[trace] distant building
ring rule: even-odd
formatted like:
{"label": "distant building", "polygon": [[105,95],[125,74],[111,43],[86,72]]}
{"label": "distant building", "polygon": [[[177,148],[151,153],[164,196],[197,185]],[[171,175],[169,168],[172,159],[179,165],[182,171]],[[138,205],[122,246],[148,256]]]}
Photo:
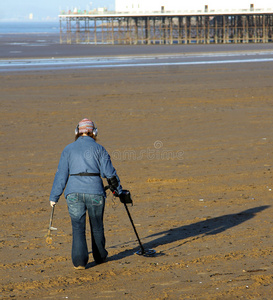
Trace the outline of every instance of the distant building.
{"label": "distant building", "polygon": [[227,1],[213,0],[151,0],[115,0],[115,8],[116,12],[139,12],[164,12],[173,11],[171,12],[188,11],[190,12],[195,11],[206,12],[220,11],[253,10],[267,10],[273,8],[273,0],[229,0]]}

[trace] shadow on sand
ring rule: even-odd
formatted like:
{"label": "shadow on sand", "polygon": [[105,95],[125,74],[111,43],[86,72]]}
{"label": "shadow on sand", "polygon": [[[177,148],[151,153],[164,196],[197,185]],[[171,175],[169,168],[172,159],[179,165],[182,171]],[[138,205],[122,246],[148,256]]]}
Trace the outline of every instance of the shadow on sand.
{"label": "shadow on sand", "polygon": [[[159,245],[164,245],[192,237],[199,237],[203,235],[215,235],[223,232],[228,229],[236,226],[256,216],[256,214],[270,207],[271,206],[259,206],[261,207],[256,207],[234,214],[225,215],[218,217],[209,219],[199,222],[171,229],[164,231],[145,237],[145,239],[156,238],[143,244],[144,249],[148,249],[156,247]],[[135,253],[140,248],[136,246],[136,248],[124,251],[112,256],[107,260],[111,261],[114,260],[118,260],[131,255]],[[164,253],[161,253],[157,255],[164,255]]]}

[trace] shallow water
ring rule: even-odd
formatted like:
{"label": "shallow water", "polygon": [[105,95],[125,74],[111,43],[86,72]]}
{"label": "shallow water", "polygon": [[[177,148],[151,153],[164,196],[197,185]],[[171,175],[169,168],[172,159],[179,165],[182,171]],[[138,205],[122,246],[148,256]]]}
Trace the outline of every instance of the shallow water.
{"label": "shallow water", "polygon": [[18,33],[22,34],[23,33],[59,33],[59,22],[32,22],[28,21],[30,22],[0,22],[0,34],[5,34]]}
{"label": "shallow water", "polygon": [[163,55],[151,56],[147,55],[139,56],[102,57],[72,58],[60,58],[30,59],[18,59],[0,60],[0,72],[14,71],[47,70],[79,69],[92,68],[110,68],[133,67],[147,67],[170,66],[196,65],[219,64],[269,62],[273,61],[273,51],[260,51],[258,52],[245,52],[237,53],[233,52],[221,53],[206,53],[195,55]]}

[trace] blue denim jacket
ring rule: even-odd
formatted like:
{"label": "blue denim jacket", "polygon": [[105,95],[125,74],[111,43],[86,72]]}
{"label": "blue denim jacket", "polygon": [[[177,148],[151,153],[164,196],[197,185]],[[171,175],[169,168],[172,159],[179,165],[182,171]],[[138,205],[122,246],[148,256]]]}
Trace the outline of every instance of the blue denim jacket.
{"label": "blue denim jacket", "polygon": [[[119,183],[118,192],[121,193],[122,189],[115,169],[112,164],[110,157],[104,147],[99,144],[92,138],[88,136],[81,136],[74,142],[65,147],[62,153],[54,180],[50,196],[50,201],[58,202],[59,198],[65,189],[64,196],[66,197],[71,193],[84,193],[101,195],[106,196],[104,189],[103,183],[101,178],[109,178],[116,176]],[[78,174],[83,172],[92,173],[99,173],[101,177],[97,176],[68,176],[71,174]]]}

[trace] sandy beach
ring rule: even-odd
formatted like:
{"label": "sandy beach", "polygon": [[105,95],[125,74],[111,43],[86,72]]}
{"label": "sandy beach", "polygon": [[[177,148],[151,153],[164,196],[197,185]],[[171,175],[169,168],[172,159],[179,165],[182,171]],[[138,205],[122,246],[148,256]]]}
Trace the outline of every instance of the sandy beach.
{"label": "sandy beach", "polygon": [[[273,290],[272,197],[273,190],[272,172],[273,136],[272,132],[273,94],[273,62],[256,63],[183,66],[168,66],[153,68],[130,68],[38,71],[0,73],[1,107],[1,247],[1,299],[221,299],[271,299]],[[154,258],[136,255],[139,246],[124,207],[116,198],[108,194],[105,215],[105,231],[109,260],[101,265],[94,265],[91,252],[87,270],[82,271],[74,270],[71,261],[71,226],[65,200],[62,196],[55,210],[53,226],[58,229],[53,234],[53,242],[50,246],[45,243],[50,214],[49,195],[61,152],[68,143],[73,142],[75,126],[85,116],[95,121],[99,130],[99,142],[108,150],[124,188],[131,191],[134,203],[129,208],[144,248],[157,250]],[[103,55],[133,54],[138,51],[147,52],[189,51],[195,46],[146,48],[102,47],[60,46],[50,43],[44,47],[33,47],[31,57],[51,57],[58,47],[59,56],[71,57],[104,51]],[[249,49],[271,49],[273,44],[261,45],[227,45],[196,47],[196,52]],[[1,60],[29,56],[21,52],[23,45],[11,46],[2,42],[0,46]],[[88,227],[87,233],[88,243],[91,251],[90,231]]]}

